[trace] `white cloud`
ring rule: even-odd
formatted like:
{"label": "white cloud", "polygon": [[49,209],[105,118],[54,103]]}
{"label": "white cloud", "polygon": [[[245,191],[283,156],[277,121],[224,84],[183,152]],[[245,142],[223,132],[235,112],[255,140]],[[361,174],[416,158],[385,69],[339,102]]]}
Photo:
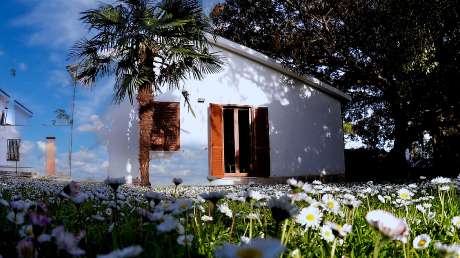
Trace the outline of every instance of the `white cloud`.
{"label": "white cloud", "polygon": [[47,151],[46,150],[46,142],[42,141],[37,141],[36,143],[39,150],[43,152]]}
{"label": "white cloud", "polygon": [[74,0],[70,1],[54,0],[39,1],[33,0],[24,3],[31,7],[31,11],[13,21],[13,24],[17,26],[28,26],[36,29],[31,33],[28,39],[28,43],[35,45],[43,45],[60,48],[64,47],[67,48],[87,33],[87,31],[79,19],[81,12],[91,8],[97,7],[99,1],[95,0]]}
{"label": "white cloud", "polygon": [[22,141],[21,144],[20,151],[22,155],[26,155],[34,149],[35,145],[33,142],[27,141]]}
{"label": "white cloud", "polygon": [[81,125],[78,127],[78,131],[83,132],[93,132],[101,130],[104,126],[104,124],[101,120],[98,115],[91,115],[90,118],[90,123]]}
{"label": "white cloud", "polygon": [[104,146],[100,146],[96,148],[91,150],[83,148],[73,154],[72,162],[73,166],[72,170],[75,172],[74,175],[77,178],[86,178],[105,177],[108,166],[108,161],[106,158],[106,150]]}

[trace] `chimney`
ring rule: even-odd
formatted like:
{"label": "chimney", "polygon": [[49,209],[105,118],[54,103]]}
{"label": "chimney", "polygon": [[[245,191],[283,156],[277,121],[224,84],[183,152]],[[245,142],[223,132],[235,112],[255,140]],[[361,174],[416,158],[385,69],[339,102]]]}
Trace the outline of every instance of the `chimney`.
{"label": "chimney", "polygon": [[55,159],[56,153],[56,149],[55,142],[56,138],[54,137],[47,137],[46,150],[46,158],[45,171],[47,176],[55,176],[56,174],[56,163]]}

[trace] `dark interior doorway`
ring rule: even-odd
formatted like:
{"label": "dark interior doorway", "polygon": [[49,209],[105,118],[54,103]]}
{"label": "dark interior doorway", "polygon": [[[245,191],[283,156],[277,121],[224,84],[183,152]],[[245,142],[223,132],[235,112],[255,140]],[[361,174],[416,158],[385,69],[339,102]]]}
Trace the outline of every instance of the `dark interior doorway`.
{"label": "dark interior doorway", "polygon": [[234,176],[246,176],[250,174],[252,170],[252,155],[251,150],[252,143],[251,116],[249,108],[241,107],[224,107],[223,111],[224,157],[224,163],[225,173],[231,174]]}

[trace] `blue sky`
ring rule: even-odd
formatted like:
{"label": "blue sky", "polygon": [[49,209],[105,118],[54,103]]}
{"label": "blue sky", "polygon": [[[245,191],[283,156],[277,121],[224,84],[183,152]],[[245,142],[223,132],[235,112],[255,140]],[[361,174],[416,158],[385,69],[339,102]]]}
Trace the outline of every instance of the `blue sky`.
{"label": "blue sky", "polygon": [[[96,6],[103,1],[95,0],[8,0],[0,2],[0,87],[35,113],[27,127],[22,128],[22,136],[26,149],[28,162],[38,170],[42,172],[43,168],[43,144],[47,136],[53,136],[57,137],[58,161],[58,171],[67,172],[67,155],[69,135],[69,128],[49,126],[55,117],[54,111],[59,108],[70,110],[72,90],[70,78],[66,71],[68,51],[72,44],[88,32],[79,20],[80,12]],[[74,170],[80,178],[97,178],[105,175],[98,172],[105,169],[107,158],[104,150],[98,142],[96,132],[102,125],[99,117],[111,102],[113,80],[108,78],[98,81],[93,89],[78,88],[76,105],[74,159]],[[219,0],[203,0],[204,8],[208,10]],[[12,76],[10,72],[12,68],[17,69],[16,77]]]}

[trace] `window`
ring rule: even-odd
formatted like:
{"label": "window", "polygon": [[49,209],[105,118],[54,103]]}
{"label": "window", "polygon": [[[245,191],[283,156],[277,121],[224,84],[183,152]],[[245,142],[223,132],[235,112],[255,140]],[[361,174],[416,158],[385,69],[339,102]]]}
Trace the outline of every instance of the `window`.
{"label": "window", "polygon": [[19,151],[21,139],[8,139],[7,142],[7,161],[20,161],[20,153]]}
{"label": "window", "polygon": [[270,172],[270,157],[269,144],[268,121],[268,108],[264,107],[255,107],[231,105],[224,105],[210,104],[210,111],[209,134],[209,168],[211,176],[221,178],[225,176],[269,176]]}
{"label": "window", "polygon": [[180,146],[180,102],[154,102],[154,108],[152,136],[151,147],[151,151],[175,151],[179,150]]}

